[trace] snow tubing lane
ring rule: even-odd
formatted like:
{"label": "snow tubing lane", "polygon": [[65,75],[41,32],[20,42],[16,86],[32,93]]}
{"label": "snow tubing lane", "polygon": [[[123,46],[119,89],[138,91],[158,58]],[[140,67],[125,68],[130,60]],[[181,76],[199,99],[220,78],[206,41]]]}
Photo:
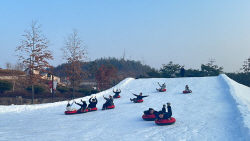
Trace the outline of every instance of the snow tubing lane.
{"label": "snow tubing lane", "polygon": [[188,93],[192,93],[188,91],[183,91],[184,94]]}
{"label": "snow tubing lane", "polygon": [[139,103],[143,102],[143,99],[139,100],[133,102],[135,103]]}
{"label": "snow tubing lane", "polygon": [[143,115],[142,118],[147,121],[154,121],[156,118],[154,114],[145,114],[147,115]]}
{"label": "snow tubing lane", "polygon": [[161,90],[157,90],[160,92],[165,92],[167,90],[165,89]]}
{"label": "snow tubing lane", "polygon": [[85,113],[88,112],[88,109],[86,109],[85,112],[84,111],[80,112],[74,111],[65,111],[66,116],[67,115],[76,114]]}
{"label": "snow tubing lane", "polygon": [[155,120],[155,123],[158,125],[170,125],[175,123],[176,121],[176,119],[172,117],[170,117],[170,120],[164,119]]}
{"label": "snow tubing lane", "polygon": [[112,106],[109,106],[105,109],[111,109],[115,108],[115,105],[110,105]]}
{"label": "snow tubing lane", "polygon": [[116,97],[114,95],[113,98],[120,98],[121,96],[120,95]]}

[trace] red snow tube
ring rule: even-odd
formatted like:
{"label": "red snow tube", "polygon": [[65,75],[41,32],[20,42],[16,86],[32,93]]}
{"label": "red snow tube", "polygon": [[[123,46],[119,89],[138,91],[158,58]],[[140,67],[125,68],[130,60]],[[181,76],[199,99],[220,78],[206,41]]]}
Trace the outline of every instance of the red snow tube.
{"label": "red snow tube", "polygon": [[142,118],[147,121],[154,121],[156,118],[154,114],[145,114],[147,115],[143,115]]}
{"label": "red snow tube", "polygon": [[134,103],[139,103],[143,102],[143,99],[139,100],[134,101]]}
{"label": "red snow tube", "polygon": [[73,114],[77,114],[77,111],[65,111],[65,114],[68,115]]}
{"label": "red snow tube", "polygon": [[167,90],[165,89],[161,90],[157,90],[160,92],[165,92]]}
{"label": "red snow tube", "polygon": [[91,108],[90,112],[91,111],[97,111],[98,108],[96,106],[95,108]]}
{"label": "red snow tube", "polygon": [[107,109],[111,109],[115,108],[115,105],[111,105],[106,108]]}
{"label": "red snow tube", "polygon": [[170,120],[164,119],[155,120],[155,123],[158,125],[170,125],[175,123],[176,119],[172,117],[170,117]]}
{"label": "red snow tube", "polygon": [[86,111],[77,112],[76,110],[74,111],[65,111],[65,114],[68,115],[75,114],[84,113],[88,112],[88,109],[84,110]]}
{"label": "red snow tube", "polygon": [[119,95],[117,96],[113,96],[113,98],[120,98],[122,96]]}
{"label": "red snow tube", "polygon": [[183,93],[191,93],[191,91],[183,91]]}

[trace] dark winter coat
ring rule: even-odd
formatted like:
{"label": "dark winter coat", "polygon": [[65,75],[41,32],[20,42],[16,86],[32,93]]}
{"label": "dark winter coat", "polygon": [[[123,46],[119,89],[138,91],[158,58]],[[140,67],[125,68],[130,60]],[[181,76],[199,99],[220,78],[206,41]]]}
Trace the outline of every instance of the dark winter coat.
{"label": "dark winter coat", "polygon": [[118,94],[122,92],[120,91],[112,91],[116,94],[113,96],[117,96],[116,97],[120,95]]}
{"label": "dark winter coat", "polygon": [[166,113],[166,108],[164,106],[162,109],[163,114],[164,113]]}
{"label": "dark winter coat", "polygon": [[141,100],[145,97],[148,97],[146,96],[142,96],[134,94],[133,95],[137,97],[136,100]]}
{"label": "dark winter coat", "polygon": [[114,105],[112,96],[111,98],[105,98],[107,97],[103,98],[107,101],[103,104],[109,106]]}
{"label": "dark winter coat", "polygon": [[90,97],[89,102],[88,108],[95,108],[97,103],[98,102],[96,98],[95,99],[94,98],[95,102],[92,102]]}
{"label": "dark winter coat", "polygon": [[75,103],[80,106],[82,107],[79,109],[83,110],[86,109],[87,105],[86,103],[81,104],[79,103]]}

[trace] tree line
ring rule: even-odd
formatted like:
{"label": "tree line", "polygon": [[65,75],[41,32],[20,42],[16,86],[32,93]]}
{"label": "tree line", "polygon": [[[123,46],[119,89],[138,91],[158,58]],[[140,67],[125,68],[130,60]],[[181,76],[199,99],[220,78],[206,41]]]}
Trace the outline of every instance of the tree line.
{"label": "tree line", "polygon": [[[45,81],[41,79],[41,72],[46,72],[52,76],[52,81],[54,75],[61,77],[66,77],[70,81],[69,85],[73,93],[72,97],[75,98],[75,90],[79,90],[80,86],[82,82],[91,80],[95,81],[100,90],[105,90],[115,85],[127,77],[142,78],[168,78],[183,77],[180,73],[180,71],[183,66],[176,64],[171,61],[167,64],[163,64],[159,70],[146,65],[140,61],[125,59],[125,54],[124,52],[123,57],[119,58],[110,57],[97,59],[93,61],[87,61],[87,47],[80,37],[77,30],[73,29],[71,33],[64,38],[64,45],[60,48],[63,53],[62,57],[66,62],[55,67],[54,67],[49,64],[49,60],[53,60],[53,56],[51,51],[47,48],[51,45],[49,40],[42,34],[41,25],[38,25],[38,21],[36,20],[30,24],[31,30],[26,30],[21,41],[21,45],[15,48],[19,55],[19,61],[23,64],[19,67],[26,67],[29,71],[29,76],[26,83],[30,84],[29,90],[32,92],[32,103],[33,103],[35,88],[40,83]],[[249,78],[250,76],[250,57],[244,62],[241,72],[233,73],[227,73],[223,72],[223,68],[215,64],[215,59],[210,59],[207,64],[201,64],[201,69],[186,69],[184,77],[194,77],[217,76],[222,73],[224,73],[234,80],[245,85],[250,86]],[[7,62],[6,66],[11,66]],[[4,88],[1,92],[6,91]],[[54,92],[53,88],[51,92]]]}

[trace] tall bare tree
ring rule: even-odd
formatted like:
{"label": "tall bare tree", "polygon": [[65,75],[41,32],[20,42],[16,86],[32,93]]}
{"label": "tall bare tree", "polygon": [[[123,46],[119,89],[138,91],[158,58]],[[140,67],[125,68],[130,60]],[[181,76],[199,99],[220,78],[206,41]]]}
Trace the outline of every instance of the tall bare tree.
{"label": "tall bare tree", "polygon": [[33,105],[34,95],[34,84],[39,80],[41,76],[40,76],[39,72],[44,72],[47,67],[50,67],[48,60],[53,60],[52,52],[48,50],[49,44],[50,46],[50,41],[43,35],[41,29],[42,25],[38,25],[38,21],[37,20],[33,20],[30,25],[31,29],[29,30],[25,30],[24,36],[23,34],[24,39],[21,39],[21,45],[17,47],[16,51],[20,52],[19,53],[19,61],[21,61],[27,66],[30,71],[30,82],[32,86],[32,103]]}
{"label": "tall bare tree", "polygon": [[66,38],[64,38],[64,45],[61,49],[63,52],[63,59],[67,61],[66,69],[66,73],[70,80],[71,84],[71,85],[73,88],[73,98],[75,98],[75,87],[80,84],[80,81],[85,77],[87,77],[87,73],[82,70],[82,66],[85,61],[86,61],[87,57],[87,47],[83,42],[80,37],[79,38],[78,31],[75,29],[73,29],[73,33],[72,34],[68,34]]}
{"label": "tall bare tree", "polygon": [[240,70],[243,70],[245,74],[246,73],[249,73],[250,71],[250,57],[248,58],[244,61],[243,68],[240,68]]}

